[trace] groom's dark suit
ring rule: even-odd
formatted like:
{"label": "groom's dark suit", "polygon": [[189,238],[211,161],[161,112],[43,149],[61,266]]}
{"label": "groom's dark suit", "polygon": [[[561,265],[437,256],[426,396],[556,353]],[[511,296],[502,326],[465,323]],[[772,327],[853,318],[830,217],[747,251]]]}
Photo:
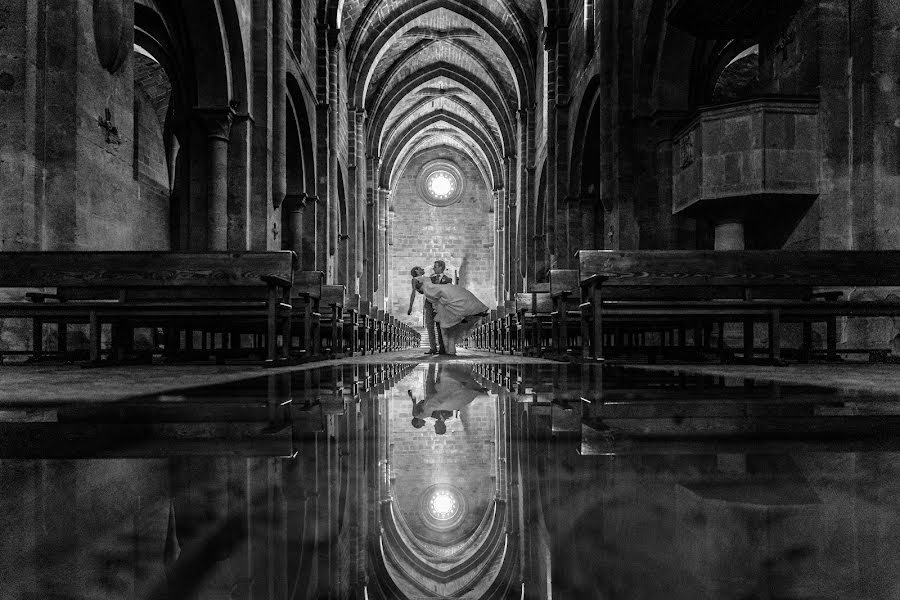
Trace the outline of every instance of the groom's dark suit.
{"label": "groom's dark suit", "polygon": [[[445,349],[441,332],[439,326],[436,326],[434,319],[435,315],[435,310],[432,304],[425,298],[423,310],[425,319],[425,326],[429,336],[429,343],[430,351],[444,353]],[[448,284],[452,283],[452,279],[445,274],[438,275],[434,273],[430,278],[431,282],[435,284]]]}

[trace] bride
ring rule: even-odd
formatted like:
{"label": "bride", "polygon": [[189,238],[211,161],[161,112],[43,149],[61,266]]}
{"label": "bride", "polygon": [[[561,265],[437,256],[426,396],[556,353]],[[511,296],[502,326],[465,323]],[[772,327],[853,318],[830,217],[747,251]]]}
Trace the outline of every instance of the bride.
{"label": "bride", "polygon": [[435,320],[440,326],[447,354],[456,356],[456,344],[462,342],[471,332],[477,324],[477,317],[485,315],[489,309],[479,299],[466,289],[457,285],[449,284],[433,284],[423,268],[416,266],[411,269],[413,292],[408,313],[411,313],[416,292],[421,293],[433,304],[435,311]]}

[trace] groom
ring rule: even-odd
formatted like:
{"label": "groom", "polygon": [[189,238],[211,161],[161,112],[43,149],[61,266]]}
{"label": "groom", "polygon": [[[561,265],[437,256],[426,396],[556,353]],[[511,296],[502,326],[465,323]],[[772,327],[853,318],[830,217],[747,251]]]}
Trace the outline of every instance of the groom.
{"label": "groom", "polygon": [[[425,354],[446,354],[440,327],[436,325],[434,318],[435,316],[435,310],[433,305],[425,298],[423,310],[425,319],[425,325],[429,338],[429,351]],[[435,284],[449,284],[453,282],[450,277],[444,274],[446,267],[445,262],[441,260],[434,261],[433,269],[434,273],[431,277],[431,282]]]}

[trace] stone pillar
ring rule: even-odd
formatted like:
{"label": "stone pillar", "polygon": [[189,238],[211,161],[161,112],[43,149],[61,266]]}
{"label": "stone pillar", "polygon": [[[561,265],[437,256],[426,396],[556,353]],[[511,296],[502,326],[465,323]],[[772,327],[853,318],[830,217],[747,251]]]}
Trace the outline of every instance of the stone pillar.
{"label": "stone pillar", "polygon": [[522,280],[517,275],[518,263],[516,259],[516,251],[517,229],[516,225],[517,195],[518,185],[517,160],[516,156],[506,156],[505,162],[506,192],[503,199],[505,206],[504,213],[505,217],[504,224],[505,228],[504,261],[502,267],[505,280],[505,290],[508,298],[513,298],[514,294],[518,291],[516,282]]}
{"label": "stone pillar", "polygon": [[248,113],[236,114],[231,132],[229,146],[228,183],[228,250],[246,251],[251,249],[250,226],[250,176],[252,133],[254,125],[252,117]]}
{"label": "stone pillar", "polygon": [[207,249],[213,251],[220,250],[228,250],[228,150],[231,127],[235,113],[231,107],[210,107],[195,109],[197,115],[204,126],[206,134],[206,149],[207,163],[206,167],[207,229]]}
{"label": "stone pillar", "polygon": [[320,139],[319,144],[325,147],[320,153],[319,172],[320,176],[319,187],[320,195],[317,199],[314,232],[314,236],[316,248],[315,257],[315,269],[327,273],[329,250],[329,242],[328,201],[333,187],[332,182],[334,178],[330,167],[329,158],[331,153],[328,139],[331,109],[327,103],[318,105],[317,121],[319,125],[319,136],[326,136],[325,140]]}
{"label": "stone pillar", "polygon": [[[326,265],[326,276],[329,282],[335,281],[341,268],[338,261],[345,257],[345,253],[340,251],[338,247],[346,242],[342,237],[345,233],[341,228],[347,225],[341,222],[341,216],[339,190],[339,179],[341,175],[338,159],[338,137],[340,133],[339,102],[339,66],[341,46],[340,30],[329,28],[326,36],[329,74],[328,82],[329,126],[329,143],[330,147],[327,166],[328,188],[327,218],[328,251]],[[346,204],[346,185],[344,189]]]}
{"label": "stone pillar", "polygon": [[[287,193],[287,100],[286,61],[287,43],[286,22],[287,16],[285,8],[289,3],[284,0],[273,0],[273,34],[272,67],[273,71],[272,82],[272,154],[272,209],[279,209]],[[280,221],[275,214],[275,222]]]}
{"label": "stone pillar", "polygon": [[272,207],[275,194],[274,187],[275,180],[273,159],[277,151],[275,147],[274,114],[266,108],[272,103],[274,86],[273,77],[275,72],[273,52],[273,36],[277,17],[273,12],[273,4],[269,2],[251,3],[252,9],[252,105],[254,109],[254,121],[251,133],[250,199],[248,209],[248,234],[251,250],[262,251],[269,249],[274,241],[271,231]]}
{"label": "stone pillar", "polygon": [[744,233],[744,223],[742,219],[738,218],[725,218],[717,221],[715,225],[715,233],[714,250],[745,250]]}
{"label": "stone pillar", "polygon": [[520,125],[522,132],[523,146],[522,177],[519,206],[520,220],[520,273],[525,286],[530,286],[534,281],[534,270],[535,258],[533,237],[535,233],[535,221],[534,217],[536,200],[535,187],[536,166],[535,162],[536,144],[536,132],[535,115],[536,107],[534,105],[519,113]]}
{"label": "stone pillar", "polygon": [[502,188],[494,191],[493,199],[493,203],[495,214],[495,246],[494,250],[495,290],[495,294],[498,305],[502,305],[505,298],[505,286],[506,275],[503,267],[504,263],[505,229],[505,190]]}
{"label": "stone pillar", "polygon": [[304,265],[304,256],[303,239],[304,235],[303,222],[303,212],[306,207],[307,199],[307,193],[305,193],[287,195],[282,206],[282,210],[287,212],[287,230],[284,234],[286,244],[289,244],[285,247],[295,252],[300,260],[299,264]]}
{"label": "stone pillar", "polygon": [[303,270],[323,270],[321,260],[320,253],[322,249],[319,244],[320,238],[318,231],[321,209],[318,196],[307,196],[304,211],[304,215],[302,220],[301,265]]}
{"label": "stone pillar", "polygon": [[364,215],[366,174],[365,139],[365,123],[367,116],[366,110],[353,110],[350,114],[354,117],[351,122],[353,129],[352,144],[350,150],[351,165],[349,214],[350,225],[346,232],[350,235],[350,261],[348,288],[348,294],[360,293],[361,279],[365,280],[364,264],[363,260],[366,250],[364,244],[365,236],[364,231],[365,213]]}
{"label": "stone pillar", "polygon": [[386,311],[390,309],[391,289],[391,270],[393,267],[392,247],[393,243],[393,223],[395,215],[392,204],[391,189],[383,189],[383,200],[381,205],[384,233],[381,252],[382,260],[380,275],[382,293],[380,296],[382,305]]}

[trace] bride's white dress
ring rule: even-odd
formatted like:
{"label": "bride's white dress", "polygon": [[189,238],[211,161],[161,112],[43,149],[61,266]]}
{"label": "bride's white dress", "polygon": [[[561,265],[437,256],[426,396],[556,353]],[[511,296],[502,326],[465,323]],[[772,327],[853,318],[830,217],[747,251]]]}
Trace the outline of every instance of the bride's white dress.
{"label": "bride's white dress", "polygon": [[436,315],[435,320],[444,328],[450,328],[462,322],[465,318],[483,313],[489,310],[477,297],[466,289],[457,285],[449,284],[433,284],[428,277],[424,275],[416,278],[420,282],[422,292],[435,308]]}
{"label": "bride's white dress", "polygon": [[453,346],[467,336],[477,323],[477,319],[469,319],[463,324],[463,320],[488,311],[488,307],[479,300],[476,296],[466,289],[457,285],[449,284],[433,284],[428,276],[424,275],[415,278],[420,284],[420,288],[422,292],[435,308],[435,320],[443,330],[445,346],[450,354],[455,354],[455,346],[451,352],[448,342]]}

